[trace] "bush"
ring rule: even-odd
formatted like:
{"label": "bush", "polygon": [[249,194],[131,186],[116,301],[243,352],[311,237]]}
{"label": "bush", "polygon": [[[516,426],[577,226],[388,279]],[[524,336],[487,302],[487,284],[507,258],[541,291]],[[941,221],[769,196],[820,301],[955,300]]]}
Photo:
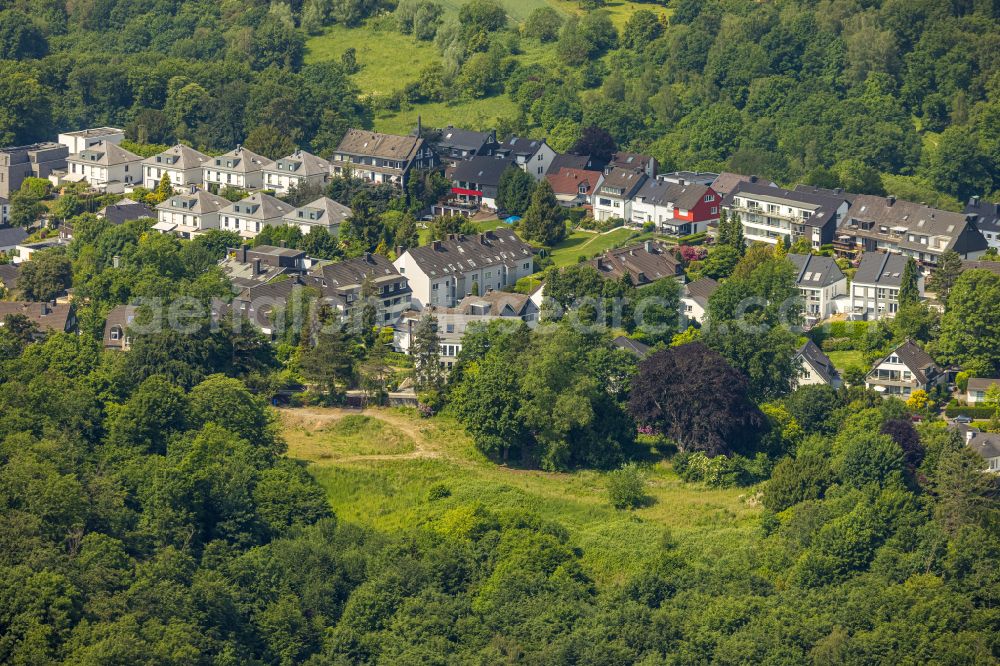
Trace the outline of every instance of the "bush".
{"label": "bush", "polygon": [[764,453],[759,453],[752,459],[741,455],[708,457],[704,452],[680,453],[672,459],[673,468],[683,480],[690,482],[703,482],[712,487],[725,487],[748,486],[766,479],[770,473],[773,465],[769,458]]}
{"label": "bush", "polygon": [[705,242],[708,236],[706,232],[701,232],[699,233],[693,234],[677,238],[678,245],[699,245]]}
{"label": "bush", "polygon": [[644,473],[638,465],[634,463],[627,463],[617,470],[608,473],[608,490],[609,498],[613,506],[619,509],[636,508],[642,505],[646,498],[645,488],[646,482]]}
{"label": "bush", "polygon": [[953,418],[960,415],[967,416],[974,419],[988,419],[992,417],[996,411],[995,407],[985,406],[960,406],[956,404],[949,404],[945,410],[946,417]]}
{"label": "bush", "polygon": [[428,490],[428,501],[435,501],[443,499],[451,496],[452,493],[449,487],[445,484],[440,482],[432,485]]}
{"label": "bush", "polygon": [[802,501],[822,498],[824,490],[835,481],[833,471],[823,455],[806,453],[794,458],[785,458],[776,465],[764,492],[762,500],[764,506],[771,511],[779,512]]}

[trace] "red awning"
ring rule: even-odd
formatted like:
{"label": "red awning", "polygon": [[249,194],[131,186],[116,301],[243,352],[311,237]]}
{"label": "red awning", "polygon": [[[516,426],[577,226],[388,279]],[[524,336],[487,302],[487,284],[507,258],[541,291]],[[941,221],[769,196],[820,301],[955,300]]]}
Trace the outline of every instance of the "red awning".
{"label": "red awning", "polygon": [[468,189],[454,187],[450,189],[453,194],[459,194],[469,196],[475,196],[480,197],[484,194],[480,191]]}

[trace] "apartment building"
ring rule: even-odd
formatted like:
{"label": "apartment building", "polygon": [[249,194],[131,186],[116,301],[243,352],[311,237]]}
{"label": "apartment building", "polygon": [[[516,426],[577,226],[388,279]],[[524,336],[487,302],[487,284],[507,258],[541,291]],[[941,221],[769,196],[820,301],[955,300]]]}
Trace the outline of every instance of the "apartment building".
{"label": "apartment building", "polygon": [[188,185],[202,184],[204,167],[212,159],[203,153],[183,144],[178,144],[162,152],[143,161],[143,186],[149,189],[155,189],[160,183],[165,173],[174,188],[182,188]]}
{"label": "apartment building", "polygon": [[847,198],[814,191],[796,191],[773,187],[758,181],[737,183],[731,194],[724,199],[723,208],[731,215],[736,215],[742,223],[747,243],[757,242],[793,244],[801,239],[805,239],[813,249],[833,241],[838,224],[848,214],[849,202]]}
{"label": "apartment building", "polygon": [[26,177],[48,178],[52,172],[66,169],[69,152],[66,146],[56,142],[45,142],[28,145],[0,148],[0,199],[9,200],[12,193],[18,191]]}
{"label": "apartment building", "polygon": [[228,186],[246,190],[262,189],[264,182],[263,170],[274,162],[241,146],[237,146],[234,150],[210,160],[203,170],[203,181],[206,186],[220,189]]}
{"label": "apartment building", "polygon": [[307,185],[323,187],[330,181],[330,162],[305,151],[299,150],[292,154],[276,161],[263,169],[264,189],[272,190],[279,195],[285,195],[293,188],[299,189]]}
{"label": "apartment building", "polygon": [[[850,286],[850,312],[856,316],[862,316],[867,319],[894,318],[899,308],[899,292],[902,282],[902,277],[908,258],[898,254],[874,252],[865,252]],[[924,279],[918,276],[918,290],[922,297],[923,291]]]}
{"label": "apartment building", "polygon": [[437,165],[437,156],[429,143],[419,136],[407,136],[387,134],[358,129],[350,129],[335,150],[331,160],[333,176],[341,176],[349,171],[353,176],[377,183],[389,183],[402,188],[406,187],[408,177],[413,169],[429,169]]}
{"label": "apartment building", "polygon": [[803,301],[803,312],[807,319],[813,321],[825,319],[834,313],[836,300],[847,294],[847,278],[832,257],[811,255],[789,254],[788,258],[797,269],[796,282]]}
{"label": "apartment building", "polygon": [[140,182],[142,178],[142,157],[122,148],[118,144],[98,140],[80,152],[70,155],[67,159],[68,168],[67,179],[71,181],[86,180],[88,184],[97,189],[113,193],[122,193],[124,189]]}

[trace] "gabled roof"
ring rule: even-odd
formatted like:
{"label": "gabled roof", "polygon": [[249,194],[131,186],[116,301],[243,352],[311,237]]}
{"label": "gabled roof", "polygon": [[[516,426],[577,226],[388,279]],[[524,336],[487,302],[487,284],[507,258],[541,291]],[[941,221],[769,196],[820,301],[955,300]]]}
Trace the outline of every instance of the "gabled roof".
{"label": "gabled roof", "polygon": [[590,155],[577,155],[569,153],[557,153],[550,164],[548,173],[554,174],[558,173],[560,169],[565,168],[584,170],[590,169],[597,170],[592,163]]}
{"label": "gabled roof", "polygon": [[447,149],[454,149],[472,151],[477,151],[483,148],[483,146],[495,140],[495,133],[491,131],[482,132],[462,129],[449,126],[440,130],[440,137],[436,142],[439,147]]}
{"label": "gabled roof", "polygon": [[99,212],[108,222],[114,225],[119,225],[131,220],[145,218],[156,218],[155,212],[146,205],[134,202],[127,203],[119,202],[117,203],[108,205]]}
{"label": "gabled roof", "polygon": [[8,316],[23,315],[33,322],[44,332],[66,332],[73,307],[72,303],[51,303],[16,301],[0,301],[0,326]]}
{"label": "gabled roof", "polygon": [[247,173],[259,171],[273,164],[272,160],[257,154],[238,145],[235,149],[212,159],[208,166],[215,169],[239,173]]}
{"label": "gabled roof", "polygon": [[104,329],[103,339],[105,347],[124,347],[124,338],[120,336],[117,340],[111,339],[111,330],[117,327],[124,333],[132,323],[138,312],[139,307],[134,305],[119,305],[112,309],[108,314]]}
{"label": "gabled roof", "polygon": [[682,272],[682,266],[666,246],[656,241],[647,241],[646,243],[609,250],[588,262],[604,277],[611,279],[619,279],[628,273],[634,286],[642,286],[663,278],[675,277]]}
{"label": "gabled roof", "polygon": [[740,183],[760,183],[769,186],[775,186],[775,183],[765,178],[761,178],[754,175],[744,175],[731,172],[721,172],[710,185],[720,196],[725,197],[731,193]]}
{"label": "gabled roof", "polygon": [[790,254],[786,257],[793,263],[798,271],[796,282],[799,287],[806,287],[821,288],[829,286],[847,278],[832,257],[796,254]]}
{"label": "gabled roof", "polygon": [[183,144],[178,144],[158,154],[143,160],[143,164],[147,165],[164,167],[179,170],[185,170],[204,167],[209,162],[211,158],[203,153]]}
{"label": "gabled roof", "polygon": [[617,347],[625,350],[631,353],[638,358],[644,358],[650,351],[650,346],[636,340],[623,336],[618,336],[612,340],[612,344]]}
{"label": "gabled roof", "polygon": [[360,287],[367,276],[376,284],[399,279],[402,277],[390,260],[380,255],[370,253],[363,256],[347,260],[323,264],[310,270],[306,277],[306,284],[320,288],[324,295],[329,295],[354,290]]}
{"label": "gabled roof", "polygon": [[410,162],[423,145],[424,139],[415,136],[386,134],[360,129],[349,129],[340,143],[335,152],[347,154],[380,158]]}
{"label": "gabled roof", "polygon": [[654,158],[643,154],[624,151],[618,151],[613,154],[608,166],[614,168],[621,168],[625,169],[646,171]]}
{"label": "gabled roof", "polygon": [[235,215],[245,218],[260,220],[269,220],[283,217],[293,210],[290,205],[270,195],[258,192],[252,194],[237,202],[229,204],[221,213],[229,215]]}
{"label": "gabled roof", "polygon": [[853,279],[854,284],[876,285],[884,287],[899,287],[902,283],[902,277],[908,258],[899,254],[889,253],[867,252],[863,254],[862,259]]}
{"label": "gabled roof", "polygon": [[713,279],[708,277],[704,277],[684,285],[684,297],[689,298],[693,300],[703,307],[706,307],[710,298],[720,286],[720,283]]}
{"label": "gabled roof", "polygon": [[407,252],[426,275],[432,278],[502,264],[507,265],[531,259],[534,253],[534,248],[519,238],[514,232],[503,229],[497,229],[492,231],[468,236],[460,234],[452,235],[448,240],[435,241],[428,245],[409,249]]}
{"label": "gabled roof", "polygon": [[978,196],[974,196],[965,206],[964,213],[978,215],[977,226],[981,231],[988,231],[994,233],[1000,233],[1000,202],[994,203],[985,200]]}
{"label": "gabled roof", "polygon": [[968,381],[967,391],[972,391],[979,390],[984,391],[988,390],[991,385],[1000,385],[1000,378],[970,378]]}
{"label": "gabled roof", "polygon": [[490,291],[480,296],[466,296],[455,306],[454,310],[463,314],[476,315],[489,315],[501,317],[520,317],[537,309],[528,295],[498,291]]}
{"label": "gabled roof", "polygon": [[[605,176],[604,180],[598,189],[598,193],[625,199],[632,199],[635,193],[644,183],[649,178],[646,174],[628,169],[620,168],[614,168]],[[623,190],[622,194],[614,193],[614,190]]]}
{"label": "gabled roof", "polygon": [[16,290],[17,286],[18,277],[20,270],[20,264],[0,264],[0,284],[10,291]]}
{"label": "gabled roof", "polygon": [[971,427],[962,429],[967,445],[984,459],[989,460],[995,458],[1000,457],[1000,434],[982,432],[978,428]]}
{"label": "gabled roof", "polygon": [[916,344],[913,340],[908,339],[875,364],[874,369],[886,362],[891,355],[896,355],[899,359],[913,374],[919,383],[924,384],[930,379],[940,374],[940,370],[930,355]]}
{"label": "gabled roof", "polygon": [[216,212],[231,205],[233,203],[223,197],[216,195],[204,190],[197,190],[196,192],[176,194],[171,196],[156,206],[156,210],[188,211],[193,214],[203,214]]}
{"label": "gabled roof", "polygon": [[[898,234],[898,245],[902,248],[923,252],[933,251],[940,253],[951,249],[963,254],[987,249],[988,243],[975,226],[975,216],[968,214],[936,209],[925,205],[888,197],[869,195],[857,195],[841,227],[846,232],[855,231],[854,227],[866,222],[872,223],[874,228],[867,232],[877,236],[887,235],[891,232]],[[943,238],[941,246],[909,240],[908,234]],[[888,231],[882,232],[883,226]]]}
{"label": "gabled roof", "polygon": [[962,271],[979,269],[980,270],[986,270],[996,274],[1000,275],[1000,262],[996,261],[980,261],[962,260]]}
{"label": "gabled roof", "polygon": [[82,151],[67,157],[67,161],[96,164],[103,166],[113,166],[143,160],[142,157],[122,148],[116,144],[101,140]]}
{"label": "gabled roof", "polygon": [[499,153],[528,157],[533,156],[541,147],[545,143],[545,139],[535,139],[524,137],[511,136],[501,143],[498,149]]}
{"label": "gabled roof", "polygon": [[287,222],[295,224],[338,225],[348,219],[353,214],[350,208],[324,196],[319,198],[288,213],[284,218]]}
{"label": "gabled roof", "polygon": [[0,227],[0,247],[12,247],[17,245],[26,239],[29,235],[27,231],[21,227]]}
{"label": "gabled roof", "polygon": [[329,173],[330,167],[329,162],[306,151],[298,150],[292,154],[276,161],[265,167],[264,171],[275,173],[288,173],[298,176],[307,177],[315,175]]}
{"label": "gabled roof", "polygon": [[710,190],[708,186],[697,184],[682,184],[656,179],[647,179],[635,194],[635,198],[651,205],[662,206],[672,203],[676,208],[687,210],[695,208]]}
{"label": "gabled roof", "polygon": [[581,184],[586,185],[588,193],[592,192],[594,188],[603,177],[602,172],[562,167],[556,173],[550,172],[546,177],[555,194],[572,195],[577,195]]}
{"label": "gabled roof", "polygon": [[499,158],[491,156],[477,156],[461,162],[451,172],[452,181],[472,182],[483,186],[497,187],[502,174],[513,162],[508,158]]}
{"label": "gabled roof", "polygon": [[853,204],[858,195],[844,191],[842,188],[824,188],[812,185],[798,184],[794,188],[796,192],[802,192],[820,194],[836,198],[842,198]]}
{"label": "gabled roof", "polygon": [[807,340],[799,350],[798,354],[826,383],[831,384],[839,378],[838,372],[829,357],[811,340]]}

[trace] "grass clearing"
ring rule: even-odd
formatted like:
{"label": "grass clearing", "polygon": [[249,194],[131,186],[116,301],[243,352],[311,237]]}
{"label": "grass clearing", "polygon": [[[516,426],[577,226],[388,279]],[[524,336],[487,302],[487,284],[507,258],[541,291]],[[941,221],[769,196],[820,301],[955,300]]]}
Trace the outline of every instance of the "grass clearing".
{"label": "grass clearing", "polygon": [[558,267],[563,267],[578,263],[579,257],[583,256],[590,258],[624,243],[637,234],[633,229],[619,228],[605,234],[601,234],[579,230],[573,231],[564,240],[553,247],[551,253],[554,264]]}
{"label": "grass clearing", "polygon": [[835,351],[825,352],[831,361],[838,370],[842,372],[847,368],[853,366],[866,367],[863,357],[863,352],[854,350],[847,351]]}
{"label": "grass clearing", "polygon": [[[573,544],[583,550],[585,565],[600,584],[618,582],[639,570],[643,562],[658,549],[666,531],[690,544],[719,538],[721,532],[736,542],[751,537],[760,510],[744,496],[745,490],[713,489],[681,481],[665,461],[650,468],[648,490],[651,502],[636,511],[615,511],[606,497],[606,474],[595,471],[554,473],[505,467],[484,459],[458,423],[446,414],[425,421],[407,409],[368,410],[362,416],[370,424],[381,420],[413,441],[416,448],[408,454],[368,456],[359,452],[382,447],[380,431],[373,427],[352,429],[351,456],[323,458],[312,440],[339,420],[358,418],[357,414],[343,409],[282,409],[290,457],[306,461],[309,470],[327,492],[340,519],[388,531],[434,525],[459,508],[477,504],[494,510],[513,509],[529,510],[567,527]],[[452,492],[446,499],[429,500],[428,490],[440,482]],[[303,433],[310,426],[316,432],[311,439]]]}
{"label": "grass clearing", "polygon": [[374,122],[375,128],[381,132],[407,134],[413,130],[417,123],[418,115],[425,127],[445,127],[449,124],[471,130],[482,130],[494,128],[500,119],[515,116],[518,110],[516,105],[506,94],[494,97],[454,102],[438,102],[410,105],[403,109],[391,112],[384,111],[377,113]]}
{"label": "grass clearing", "polygon": [[296,455],[313,460],[328,460],[359,456],[399,455],[413,452],[416,448],[413,439],[394,426],[384,421],[361,415],[348,415],[330,424],[319,425],[316,421],[284,414],[284,434],[290,450],[296,450]]}

